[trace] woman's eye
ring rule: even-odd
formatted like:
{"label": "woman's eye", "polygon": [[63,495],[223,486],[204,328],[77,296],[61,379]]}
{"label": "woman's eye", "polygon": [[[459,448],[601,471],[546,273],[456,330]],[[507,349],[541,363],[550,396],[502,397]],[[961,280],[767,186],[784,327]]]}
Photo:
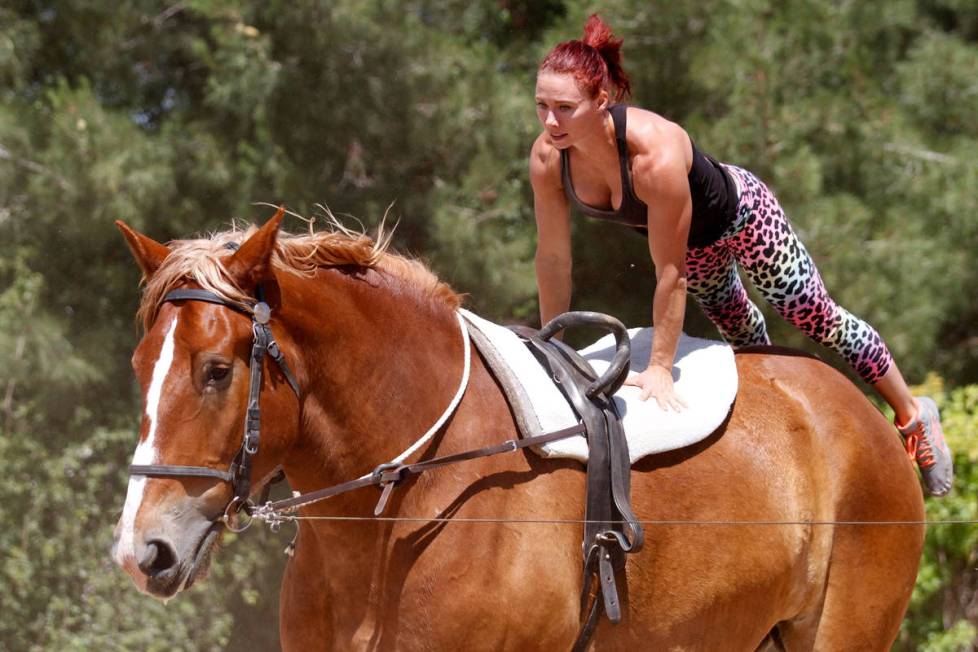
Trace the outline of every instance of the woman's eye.
{"label": "woman's eye", "polygon": [[558,108],[563,111],[567,111],[572,110],[573,107],[572,107],[568,105],[562,105]]}

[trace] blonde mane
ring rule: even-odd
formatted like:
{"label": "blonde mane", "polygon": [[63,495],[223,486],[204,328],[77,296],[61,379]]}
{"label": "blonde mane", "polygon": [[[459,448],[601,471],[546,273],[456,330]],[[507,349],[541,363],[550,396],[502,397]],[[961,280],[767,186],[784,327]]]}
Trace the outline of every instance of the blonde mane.
{"label": "blonde mane", "polygon": [[[328,219],[327,230],[313,232],[312,225],[307,234],[296,234],[280,231],[272,260],[275,270],[300,276],[311,276],[320,268],[351,265],[370,268],[385,272],[454,310],[461,306],[461,298],[422,262],[389,251],[390,237],[380,225],[376,239],[345,227],[334,219]],[[146,283],[137,316],[147,331],[151,327],[167,293],[176,287],[190,281],[249,312],[254,299],[254,294],[238,287],[221,262],[222,258],[234,254],[228,243],[241,244],[258,229],[254,225],[243,229],[235,225],[230,230],[212,233],[201,239],[173,241],[168,245],[170,253],[161,266]]]}

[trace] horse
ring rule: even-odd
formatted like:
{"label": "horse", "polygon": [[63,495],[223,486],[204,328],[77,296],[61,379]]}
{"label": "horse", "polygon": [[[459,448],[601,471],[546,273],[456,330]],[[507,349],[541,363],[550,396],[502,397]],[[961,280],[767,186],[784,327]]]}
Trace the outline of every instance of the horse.
{"label": "horse", "polygon": [[[463,345],[456,316],[461,298],[421,263],[387,250],[388,242],[338,227],[298,236],[279,232],[282,210],[261,227],[164,245],[118,222],[146,282],[139,312],[145,330],[131,361],[145,400],[134,464],[219,470],[202,475],[132,475],[115,536],[112,556],[143,592],[167,600],[204,577],[212,549],[236,496],[224,471],[240,449],[249,398],[249,367],[260,367],[261,444],[253,459],[253,477],[264,479],[280,468],[293,489],[303,493],[359,477],[408,448],[445,411],[463,370]],[[924,538],[922,490],[892,426],[842,374],[815,358],[765,346],[736,354],[740,388],[726,423],[699,444],[637,461],[631,472],[632,503],[646,530],[646,545],[625,566],[620,625],[601,620],[591,644],[593,650],[887,650],[896,638],[914,584]],[[378,491],[364,488],[300,508],[296,546],[282,580],[280,616],[282,650],[558,650],[571,648],[581,627],[583,466],[570,460],[545,459],[525,450],[446,466],[415,478],[393,492],[385,519],[370,518]],[[482,358],[473,354],[467,387],[453,414],[413,458],[457,453],[519,437],[511,408]],[[250,361],[258,286],[271,313],[264,315],[298,388],[272,360]],[[166,299],[175,288],[216,293],[227,303]]]}

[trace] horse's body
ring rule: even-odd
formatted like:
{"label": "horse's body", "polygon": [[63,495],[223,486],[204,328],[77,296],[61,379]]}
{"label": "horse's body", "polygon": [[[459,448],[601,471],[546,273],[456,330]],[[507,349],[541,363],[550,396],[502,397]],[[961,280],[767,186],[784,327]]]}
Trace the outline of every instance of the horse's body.
{"label": "horse's body", "polygon": [[[913,586],[923,540],[921,525],[831,525],[830,521],[920,521],[923,517],[921,491],[892,427],[841,374],[815,359],[771,350],[738,354],[740,390],[728,423],[701,444],[638,462],[632,475],[632,502],[639,519],[671,524],[647,524],[644,551],[628,558],[622,624],[601,623],[594,640],[594,650],[655,649],[753,650],[766,643],[792,650],[887,650],[895,638]],[[427,518],[577,520],[583,516],[584,470],[578,463],[542,459],[522,451],[463,463],[433,471],[395,490],[386,515],[422,519],[401,521],[302,521],[295,555],[290,561],[282,584],[281,633],[283,650],[569,650],[580,628],[581,526],[576,524],[423,521]],[[235,273],[274,284],[272,325],[303,390],[300,401],[272,369],[262,396],[265,430],[255,478],[282,464],[292,487],[304,493],[359,476],[404,450],[437,419],[455,391],[462,367],[462,343],[452,305],[401,275],[381,268],[323,267],[310,278],[247,267],[248,245],[226,265]],[[139,542],[165,540],[178,566],[199,544],[205,524],[220,514],[228,489],[209,480],[147,479],[141,504],[129,507],[132,549],[116,556],[141,587],[169,596],[183,585],[155,586],[153,575],[170,571]],[[245,364],[248,321],[219,306],[191,302],[161,305],[136,356],[137,374],[149,385],[149,366],[138,357],[154,358],[175,318],[176,359],[189,359],[185,374],[191,377],[199,351],[227,351],[236,370]],[[243,414],[241,381],[235,377],[225,398],[195,415],[212,432],[210,447],[188,434],[177,413],[196,397],[195,390],[175,387],[175,399],[155,416],[161,434],[155,455],[171,464],[226,465],[237,445]],[[469,387],[452,419],[414,459],[465,451],[518,436],[503,393],[480,359],[474,356]],[[377,499],[376,490],[364,489],[304,508],[303,516],[369,516]],[[129,243],[149,276],[167,255],[132,233]],[[174,513],[199,515],[194,528],[171,525]],[[264,237],[269,252],[276,244],[268,224],[252,240]]]}

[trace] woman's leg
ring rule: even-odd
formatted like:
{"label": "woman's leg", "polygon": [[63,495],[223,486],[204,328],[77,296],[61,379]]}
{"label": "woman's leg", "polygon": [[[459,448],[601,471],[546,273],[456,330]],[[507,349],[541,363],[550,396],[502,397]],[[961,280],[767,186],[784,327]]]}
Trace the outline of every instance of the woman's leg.
{"label": "woman's leg", "polygon": [[919,410],[902,375],[894,361],[889,369],[873,386],[889,405],[895,410],[895,422],[898,426],[902,424],[907,424],[917,417]]}
{"label": "woman's leg", "polygon": [[763,344],[770,344],[763,315],[757,306],[751,301],[739,276],[733,254],[721,240],[712,246],[689,249],[686,259],[687,292],[694,297],[705,314],[717,327],[725,341],[735,347]]}
{"label": "woman's leg", "polygon": [[748,172],[736,169],[743,190],[741,202],[750,204],[754,213],[739,232],[724,241],[755,286],[778,313],[814,340],[837,351],[866,382],[873,386],[895,411],[897,425],[906,437],[924,427],[927,432],[920,432],[923,452],[916,455],[930,492],[941,495],[949,490],[951,475],[950,458],[936,413],[936,409],[917,401],[911,394],[886,345],[875,329],[834,302],[828,293],[811,257],[795,234],[777,200],[765,185]]}
{"label": "woman's leg", "polygon": [[[710,246],[690,249],[686,260],[688,289],[706,315],[717,327],[725,341],[735,347],[770,343],[762,313],[750,299],[738,273],[732,243],[729,237]],[[890,359],[874,386],[895,411],[897,424],[907,424],[916,417],[918,409],[902,376],[887,352],[882,358]],[[793,321],[819,342],[831,346],[844,319],[837,313],[831,321],[837,327],[827,330],[818,323],[824,319],[815,313],[814,319]],[[774,290],[778,284],[773,278],[779,271],[762,272],[762,265],[755,262],[751,269],[753,282],[764,292],[765,288]],[[809,276],[818,272],[799,241],[794,250],[803,255],[802,271]],[[771,291],[764,294],[778,310],[784,314],[787,295]],[[816,291],[812,293],[826,296],[832,313],[842,311],[828,296],[819,277],[811,279]],[[740,251],[759,242],[759,236],[752,230],[746,234],[747,244],[740,242]],[[765,210],[758,201],[756,208],[771,229],[774,223],[774,218],[764,218]],[[746,187],[751,198],[760,195],[760,190],[755,183]],[[785,219],[787,237],[780,240],[796,239]],[[749,220],[745,220],[732,238],[743,232]],[[781,208],[768,206],[767,213],[776,209],[784,220]],[[769,258],[778,258],[780,254],[772,250]],[[882,342],[873,330],[870,338]],[[825,341],[824,333],[830,335],[829,341]],[[790,243],[782,248],[793,249]],[[848,319],[856,319],[847,312]]]}
{"label": "woman's leg", "polygon": [[[739,232],[724,241],[753,284],[779,314],[814,340],[837,351],[867,383],[874,385],[886,376],[893,364],[889,350],[875,329],[834,302],[828,293],[813,261],[796,235],[777,201],[767,188],[750,173],[736,168],[744,189],[741,201],[750,203],[754,214]],[[908,395],[892,397],[902,411],[912,399]]]}

